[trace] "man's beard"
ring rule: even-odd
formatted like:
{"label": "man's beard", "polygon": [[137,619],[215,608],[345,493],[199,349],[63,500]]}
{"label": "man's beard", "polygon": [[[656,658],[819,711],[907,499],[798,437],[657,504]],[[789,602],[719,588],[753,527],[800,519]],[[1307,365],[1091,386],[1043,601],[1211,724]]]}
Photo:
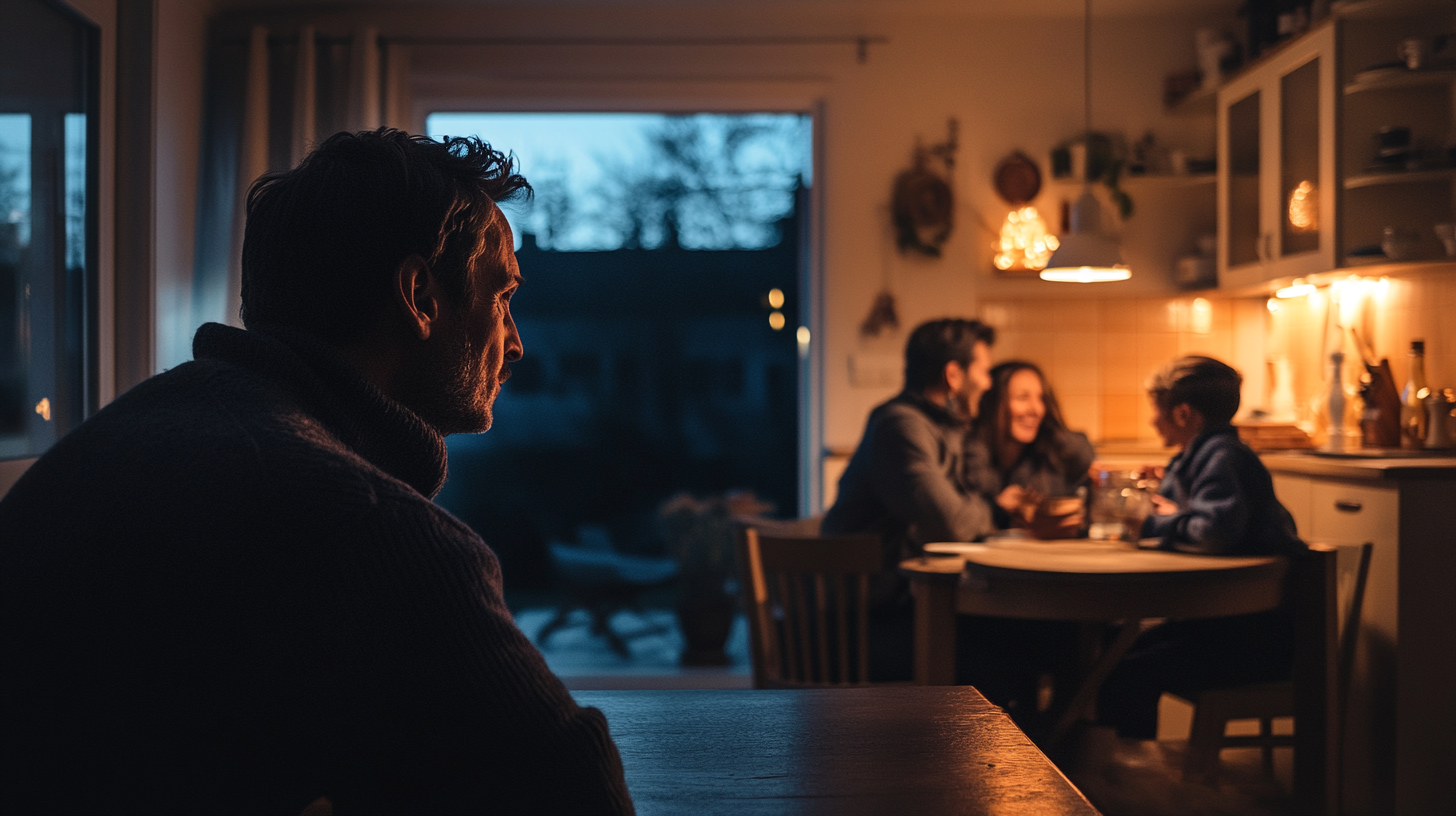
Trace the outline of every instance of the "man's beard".
{"label": "man's beard", "polygon": [[484,432],[490,428],[493,419],[492,404],[497,390],[493,381],[496,375],[485,370],[486,359],[462,331],[439,339],[429,351],[411,376],[411,391],[417,396],[412,407],[428,423],[444,434]]}
{"label": "man's beard", "polygon": [[947,409],[951,414],[959,419],[967,421],[973,420],[976,412],[977,393],[973,383],[967,382],[960,390],[951,392],[947,400]]}

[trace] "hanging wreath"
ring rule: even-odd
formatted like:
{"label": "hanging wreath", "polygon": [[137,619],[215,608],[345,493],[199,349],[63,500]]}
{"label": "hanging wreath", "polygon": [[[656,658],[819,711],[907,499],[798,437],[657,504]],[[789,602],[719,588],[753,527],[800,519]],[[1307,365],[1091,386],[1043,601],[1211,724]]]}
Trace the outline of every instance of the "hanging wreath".
{"label": "hanging wreath", "polygon": [[[954,156],[957,146],[957,122],[953,117],[948,124],[949,135],[947,141],[927,149],[917,145],[913,167],[896,176],[892,199],[892,214],[900,251],[913,250],[932,257],[941,257],[941,248],[953,231],[954,197],[949,181],[953,174]],[[938,163],[944,170],[933,168]]]}

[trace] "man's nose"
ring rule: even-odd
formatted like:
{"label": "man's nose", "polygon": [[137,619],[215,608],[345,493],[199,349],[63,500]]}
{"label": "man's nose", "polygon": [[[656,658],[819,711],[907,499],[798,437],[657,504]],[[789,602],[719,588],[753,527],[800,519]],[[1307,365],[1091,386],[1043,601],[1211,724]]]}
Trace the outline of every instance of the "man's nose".
{"label": "man's nose", "polygon": [[523,356],[523,344],[516,326],[512,319],[508,326],[508,334],[505,353],[506,359],[511,362],[519,361]]}

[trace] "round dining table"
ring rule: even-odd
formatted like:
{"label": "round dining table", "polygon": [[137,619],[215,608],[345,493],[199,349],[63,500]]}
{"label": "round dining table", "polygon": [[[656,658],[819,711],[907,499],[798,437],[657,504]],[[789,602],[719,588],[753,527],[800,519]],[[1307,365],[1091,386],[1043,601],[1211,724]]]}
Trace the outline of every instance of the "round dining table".
{"label": "round dining table", "polygon": [[1122,541],[1005,539],[984,543],[936,543],[925,545],[926,555],[901,562],[899,571],[909,579],[915,603],[915,680],[930,685],[955,683],[955,618],[957,614],[1109,624],[1116,626],[1117,635],[1094,655],[1073,698],[1060,713],[1049,739],[1056,743],[1091,706],[1101,685],[1147,625],[1154,619],[1212,618],[1253,613],[1276,608],[1283,596],[1288,560],[1277,556],[1208,556],[1163,551]]}

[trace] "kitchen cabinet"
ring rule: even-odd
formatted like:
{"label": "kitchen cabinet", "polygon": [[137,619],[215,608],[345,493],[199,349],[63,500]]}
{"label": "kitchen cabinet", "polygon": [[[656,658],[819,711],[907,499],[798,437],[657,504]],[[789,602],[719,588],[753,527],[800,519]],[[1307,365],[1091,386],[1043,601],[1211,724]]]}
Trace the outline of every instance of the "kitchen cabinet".
{"label": "kitchen cabinet", "polygon": [[[1374,256],[1375,260],[1426,261],[1442,259],[1445,253],[1433,230],[1433,224],[1456,220],[1452,189],[1456,179],[1456,159],[1453,155],[1453,92],[1456,88],[1456,73],[1449,61],[1415,70],[1389,66],[1397,44],[1411,38],[1430,44],[1434,35],[1456,31],[1456,4],[1449,4],[1390,7],[1382,16],[1374,13],[1388,6],[1373,6],[1367,17],[1342,21],[1340,32],[1340,77],[1339,172],[1341,179],[1339,210],[1340,265],[1357,266],[1372,257],[1364,254],[1381,245],[1387,226],[1401,234],[1406,245],[1400,258]],[[1401,147],[1386,148],[1387,157],[1381,157],[1380,131],[1405,131],[1410,144],[1407,161],[1401,162]]]}
{"label": "kitchen cabinet", "polygon": [[1294,516],[1302,539],[1333,544],[1374,544],[1345,719],[1341,813],[1442,813],[1456,797],[1456,736],[1456,697],[1450,693],[1456,667],[1456,606],[1451,603],[1456,573],[1456,529],[1450,522],[1449,509],[1456,497],[1456,458],[1357,460],[1279,453],[1263,457],[1272,474],[1277,495]]}
{"label": "kitchen cabinet", "polygon": [[[1431,49],[1436,34],[1456,31],[1456,4],[1434,0],[1366,0],[1336,4],[1331,17],[1248,67],[1219,88],[1216,98],[1218,161],[1217,205],[1220,288],[1247,291],[1261,283],[1380,263],[1379,274],[1400,274],[1400,265],[1444,260],[1447,255],[1432,226],[1456,220],[1456,70],[1447,62],[1427,62],[1415,71],[1394,62],[1398,44],[1415,38]],[[1409,151],[1390,146],[1408,138]],[[1398,240],[1385,241],[1388,227]]]}
{"label": "kitchen cabinet", "polygon": [[1236,288],[1277,278],[1318,273],[1335,267],[1335,209],[1337,189],[1335,151],[1337,60],[1335,51],[1338,20],[1331,19],[1223,86],[1217,95],[1219,286]]}

